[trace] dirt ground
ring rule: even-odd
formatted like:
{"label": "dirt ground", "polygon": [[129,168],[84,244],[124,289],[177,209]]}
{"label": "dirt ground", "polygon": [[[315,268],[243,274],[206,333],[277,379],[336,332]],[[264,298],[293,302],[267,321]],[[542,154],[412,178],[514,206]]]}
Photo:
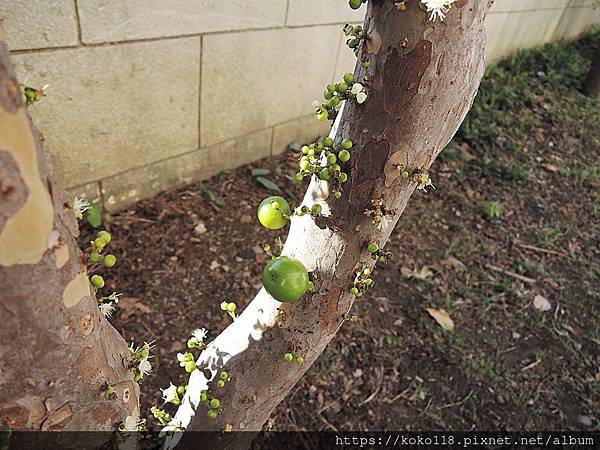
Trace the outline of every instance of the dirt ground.
{"label": "dirt ground", "polygon": [[[391,263],[377,269],[376,286],[355,303],[359,322],[347,324],[271,417],[274,430],[600,430],[600,103],[578,93],[594,47],[600,46],[600,33],[576,43],[520,54],[489,70],[473,108],[458,134],[433,167],[431,175],[437,189],[426,194],[416,191],[386,248],[395,254]],[[218,307],[223,300],[235,301],[241,310],[260,287],[262,269],[268,258],[259,246],[267,242],[274,244],[275,234],[260,227],[254,215],[259,201],[273,193],[257,181],[257,168],[297,204],[304,188],[292,181],[298,155],[292,151],[283,156],[261,161],[215,177],[206,182],[164,193],[113,216],[104,226],[113,234],[112,249],[120,261],[114,269],[102,271],[110,291],[124,292],[119,310],[109,319],[128,341],[156,340],[155,372],[141,384],[144,415],[160,400],[159,388],[185,382],[186,377],[175,358],[194,328],[207,327],[211,339],[231,321]],[[424,308],[446,309],[454,323],[454,331],[443,329]]]}

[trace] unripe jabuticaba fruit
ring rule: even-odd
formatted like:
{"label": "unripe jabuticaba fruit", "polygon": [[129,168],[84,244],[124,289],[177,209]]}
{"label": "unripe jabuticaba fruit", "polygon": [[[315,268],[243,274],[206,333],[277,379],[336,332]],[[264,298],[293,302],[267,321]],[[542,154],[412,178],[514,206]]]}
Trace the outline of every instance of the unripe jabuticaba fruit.
{"label": "unripe jabuticaba fruit", "polygon": [[280,256],[270,261],[266,266],[263,272],[263,284],[268,293],[277,300],[281,302],[288,303],[296,301],[302,297],[309,288],[309,276],[306,268],[299,260],[285,256]]}
{"label": "unripe jabuticaba fruit", "polygon": [[264,199],[260,204],[257,211],[257,215],[258,219],[263,226],[268,229],[275,230],[283,228],[288,223],[291,212],[290,207],[286,200],[279,196],[271,196]]}
{"label": "unripe jabuticaba fruit", "polygon": [[349,6],[353,9],[359,9],[362,4],[362,0],[349,0]]}

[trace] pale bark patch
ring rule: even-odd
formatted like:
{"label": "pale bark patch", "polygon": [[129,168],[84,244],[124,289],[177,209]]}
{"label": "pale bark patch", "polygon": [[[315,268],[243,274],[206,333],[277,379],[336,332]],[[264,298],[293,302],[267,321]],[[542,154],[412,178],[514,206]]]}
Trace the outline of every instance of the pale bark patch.
{"label": "pale bark patch", "polygon": [[75,306],[85,297],[91,295],[90,290],[90,286],[89,281],[85,272],[80,272],[68,284],[63,292],[63,303],[67,308],[71,308]]}
{"label": "pale bark patch", "polygon": [[40,178],[36,147],[25,110],[21,108],[13,115],[4,110],[0,110],[0,148],[12,154],[17,164],[19,172],[29,190],[29,194],[24,206],[8,219],[0,237],[0,265],[9,266],[20,264],[36,264],[41,260],[47,249],[47,239],[52,229],[53,219],[53,205],[48,191]]}

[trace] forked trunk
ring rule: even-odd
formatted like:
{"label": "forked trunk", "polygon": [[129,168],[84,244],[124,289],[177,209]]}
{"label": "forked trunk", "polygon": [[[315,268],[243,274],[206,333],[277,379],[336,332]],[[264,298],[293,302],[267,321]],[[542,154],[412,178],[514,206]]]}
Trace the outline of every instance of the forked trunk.
{"label": "forked trunk", "polygon": [[[315,285],[313,292],[294,304],[279,304],[262,289],[240,317],[218,336],[199,357],[198,365],[207,368],[192,373],[185,399],[175,416],[182,426],[197,430],[221,430],[227,428],[249,431],[259,431],[271,413],[322,352],[344,321],[344,315],[350,311],[354,298],[349,292],[356,271],[374,265],[366,246],[369,241],[384,245],[417,185],[401,175],[403,167],[412,175],[420,170],[425,172],[455,133],[472,104],[484,71],[485,28],[484,19],[491,2],[487,0],[458,0],[452,6],[445,20],[432,22],[417,0],[407,1],[407,10],[400,10],[392,0],[370,0],[364,25],[368,39],[362,50],[355,74],[359,82],[368,76],[368,98],[362,106],[349,101],[339,116],[330,136],[338,143],[346,137],[353,141],[351,170],[341,198],[337,200],[327,193],[327,183],[313,179],[303,201],[303,205],[322,204],[325,218],[316,222],[309,216],[294,216],[283,254],[300,259],[312,274]],[[218,397],[223,407],[222,413],[216,420],[208,418],[199,394],[205,388]],[[380,228],[363,212],[372,207],[372,200],[381,200],[386,208],[396,210]],[[294,350],[305,358],[304,365],[284,361],[283,354]],[[226,370],[232,378],[224,388],[216,388],[216,379],[220,370]],[[359,63],[370,60],[367,71]],[[174,437],[168,444],[174,445],[178,437]]]}

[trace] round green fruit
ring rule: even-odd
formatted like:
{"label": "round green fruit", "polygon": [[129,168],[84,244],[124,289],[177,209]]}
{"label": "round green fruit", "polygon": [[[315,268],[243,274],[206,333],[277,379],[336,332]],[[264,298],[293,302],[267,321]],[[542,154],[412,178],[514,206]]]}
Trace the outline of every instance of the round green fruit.
{"label": "round green fruit", "polygon": [[352,148],[353,144],[351,140],[349,139],[344,139],[343,141],[342,139],[341,145],[343,149],[348,150]]}
{"label": "round green fruit", "polygon": [[306,268],[299,260],[285,256],[279,256],[270,261],[266,266],[263,272],[263,284],[268,293],[277,300],[281,302],[288,303],[296,301],[302,297],[308,289],[309,285],[309,276]]}
{"label": "round green fruit", "polygon": [[279,196],[271,196],[266,198],[261,202],[257,211],[257,216],[259,221],[265,228],[273,230],[281,229],[288,223],[291,212],[290,206],[285,199]]}
{"label": "round green fruit", "polygon": [[93,286],[97,288],[101,288],[104,287],[105,283],[105,282],[102,276],[98,275],[93,275],[91,278],[91,282]]}
{"label": "round green fruit", "polygon": [[115,256],[111,254],[109,254],[105,256],[103,262],[106,267],[112,267],[116,264],[116,260],[117,260]]}
{"label": "round green fruit", "polygon": [[349,0],[349,4],[350,8],[355,9],[356,9],[360,8],[362,4],[362,0]]}
{"label": "round green fruit", "polygon": [[345,83],[339,83],[336,88],[338,92],[343,93],[347,92],[348,88],[348,85]]}
{"label": "round green fruit", "polygon": [[347,85],[353,84],[355,78],[353,73],[346,73],[343,78],[345,83],[349,84]]}
{"label": "round green fruit", "polygon": [[349,161],[351,156],[349,151],[344,149],[339,152],[338,157],[341,162],[345,162]]}

